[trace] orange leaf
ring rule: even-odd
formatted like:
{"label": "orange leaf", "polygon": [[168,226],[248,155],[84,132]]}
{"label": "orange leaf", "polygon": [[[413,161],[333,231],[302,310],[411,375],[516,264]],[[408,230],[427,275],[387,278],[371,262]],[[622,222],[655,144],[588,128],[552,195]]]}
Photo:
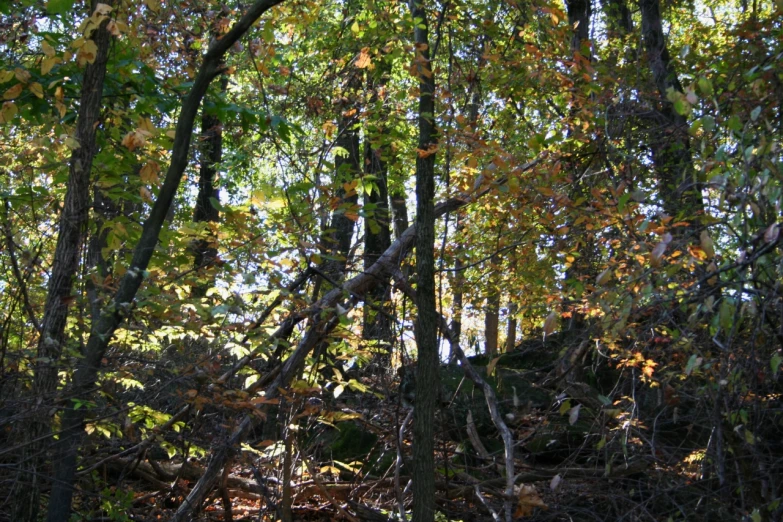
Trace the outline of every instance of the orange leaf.
{"label": "orange leaf", "polygon": [[356,67],[362,69],[366,68],[371,65],[372,62],[369,53],[369,48],[365,46],[360,52],[355,61]]}

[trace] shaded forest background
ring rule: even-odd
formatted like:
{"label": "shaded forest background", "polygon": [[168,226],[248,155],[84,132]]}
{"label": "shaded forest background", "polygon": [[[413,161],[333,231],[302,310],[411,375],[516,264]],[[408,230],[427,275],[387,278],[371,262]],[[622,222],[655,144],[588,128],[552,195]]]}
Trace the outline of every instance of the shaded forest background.
{"label": "shaded forest background", "polygon": [[252,2],[0,0],[0,519],[17,521],[156,520],[637,520],[780,520],[782,516],[783,256],[780,231],[783,182],[783,3],[757,0],[552,0],[392,2],[384,0],[259,0]]}

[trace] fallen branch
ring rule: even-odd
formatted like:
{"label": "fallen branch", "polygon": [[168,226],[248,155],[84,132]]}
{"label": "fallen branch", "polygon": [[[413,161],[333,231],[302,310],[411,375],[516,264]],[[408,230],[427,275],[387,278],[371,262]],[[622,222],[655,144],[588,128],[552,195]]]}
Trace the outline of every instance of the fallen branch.
{"label": "fallen branch", "polygon": [[[278,334],[289,323],[296,324],[306,317],[310,317],[312,322],[304,337],[284,363],[278,375],[267,388],[265,398],[270,399],[279,394],[279,389],[287,386],[313,348],[332,331],[339,321],[335,309],[337,304],[344,300],[346,294],[352,296],[351,303],[342,309],[348,309],[377,285],[389,281],[398,270],[401,263],[411,250],[416,234],[416,226],[412,225],[385,251],[371,267],[347,281],[341,287],[333,289],[304,311],[292,313],[269,339],[279,339]],[[171,522],[184,522],[189,519],[193,507],[200,505],[211,489],[235,447],[243,441],[250,429],[258,420],[255,416],[246,415],[225,443],[214,449],[205,473],[177,510]],[[457,210],[475,201],[490,191],[492,187],[504,184],[508,177],[503,177],[483,189],[479,186],[471,193],[448,199],[435,206],[434,213],[436,218]],[[531,169],[540,162],[540,158],[516,168],[512,174],[517,175]],[[242,368],[235,365],[232,369],[235,373]],[[244,358],[243,367],[252,358]],[[500,419],[506,430],[510,443],[510,433]],[[467,361],[461,349],[462,359]],[[511,468],[513,471],[513,458],[511,458]],[[474,370],[473,375],[480,379]]]}

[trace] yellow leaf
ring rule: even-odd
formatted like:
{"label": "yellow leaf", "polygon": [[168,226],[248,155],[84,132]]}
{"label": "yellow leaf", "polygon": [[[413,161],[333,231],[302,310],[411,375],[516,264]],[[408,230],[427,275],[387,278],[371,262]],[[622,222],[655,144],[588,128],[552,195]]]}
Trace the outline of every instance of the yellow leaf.
{"label": "yellow leaf", "polygon": [[707,257],[707,259],[711,259],[715,254],[714,247],[714,243],[709,234],[707,230],[702,230],[700,237],[700,245]]}
{"label": "yellow leaf", "polygon": [[688,249],[691,256],[700,261],[704,261],[709,258],[707,254],[702,247],[698,246],[690,245]]}
{"label": "yellow leaf", "polygon": [[144,134],[136,131],[132,131],[125,135],[121,143],[122,145],[126,147],[131,151],[143,146],[146,142]]}
{"label": "yellow leaf", "polygon": [[107,24],[106,29],[111,35],[116,37],[120,36],[121,32],[119,25],[114,20],[110,20]]}
{"label": "yellow leaf", "polygon": [[97,46],[93,40],[87,40],[79,49],[77,56],[77,61],[80,66],[94,63],[97,57]]}
{"label": "yellow leaf", "polygon": [[764,239],[766,243],[771,243],[776,242],[779,236],[779,227],[777,223],[774,223],[765,230],[764,235]]}
{"label": "yellow leaf", "polygon": [[65,145],[71,150],[75,150],[79,148],[80,148],[80,144],[76,139],[71,136],[70,136],[65,135],[61,136]]}
{"label": "yellow leaf", "polygon": [[612,278],[612,272],[611,268],[607,268],[607,269],[600,273],[596,279],[596,285],[600,286],[605,284],[609,282]]}
{"label": "yellow leaf", "polygon": [[16,68],[14,72],[14,74],[16,78],[19,82],[24,83],[26,84],[30,79],[31,78],[31,74],[26,70],[21,68]]}
{"label": "yellow leaf", "polygon": [[543,330],[544,338],[549,335],[553,333],[555,329],[557,324],[558,316],[557,312],[553,311],[546,317],[543,326]]}
{"label": "yellow leaf", "polygon": [[6,100],[16,99],[21,93],[23,89],[23,84],[17,84],[5,91],[2,97]]}
{"label": "yellow leaf", "polygon": [[140,178],[142,183],[147,184],[157,184],[159,180],[159,176],[158,176],[160,169],[159,165],[153,161],[149,161],[141,168],[140,173]]}
{"label": "yellow leaf", "polygon": [[45,55],[50,58],[54,56],[55,55],[55,51],[53,47],[47,42],[46,41],[42,41],[41,46],[42,44],[42,49]]}
{"label": "yellow leaf", "polygon": [[17,114],[18,110],[16,105],[13,102],[7,101],[2,104],[2,109],[0,109],[0,124],[9,122]]}
{"label": "yellow leaf", "polygon": [[47,57],[42,60],[41,65],[41,74],[44,75],[48,74],[56,64],[61,62],[61,59],[58,57]]}
{"label": "yellow leaf", "polygon": [[419,158],[426,158],[436,153],[438,149],[438,145],[434,144],[427,147],[429,148],[425,150],[417,148],[417,153]]}
{"label": "yellow leaf", "polygon": [[28,87],[31,92],[37,97],[42,100],[43,96],[44,96],[42,84],[36,82],[31,84]]}
{"label": "yellow leaf", "polygon": [[111,12],[113,8],[110,6],[106,4],[102,3],[97,3],[94,13],[95,14],[102,16],[106,16],[107,15]]}
{"label": "yellow leaf", "polygon": [[487,376],[491,376],[493,373],[498,362],[500,358],[501,357],[494,357],[488,364],[486,368]]}
{"label": "yellow leaf", "polygon": [[146,132],[150,135],[154,134],[157,130],[154,125],[149,118],[144,118],[140,117],[138,121],[138,130]]}

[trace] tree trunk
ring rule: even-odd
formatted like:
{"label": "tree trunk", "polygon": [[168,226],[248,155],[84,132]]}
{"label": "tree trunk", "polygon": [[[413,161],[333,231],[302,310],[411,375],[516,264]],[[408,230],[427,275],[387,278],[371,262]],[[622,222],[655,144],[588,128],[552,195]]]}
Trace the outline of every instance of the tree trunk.
{"label": "tree trunk", "polygon": [[[388,119],[388,110],[381,109],[379,125],[368,127],[365,151],[365,173],[377,187],[377,191],[373,189],[369,194],[364,194],[365,229],[364,269],[371,267],[391,244],[389,197],[387,187],[387,167],[384,155],[388,153],[383,141],[386,131],[384,122]],[[388,308],[390,286],[385,283],[375,288],[367,300],[381,310],[365,305],[362,330],[364,339],[381,341],[390,348],[392,341],[392,326],[389,316],[386,312]],[[372,102],[378,103],[378,90],[384,86],[388,67],[381,66],[380,78],[370,81],[373,92]]]}
{"label": "tree trunk", "polygon": [[261,15],[278,4],[282,0],[257,0],[220,40],[214,40],[209,48],[189,94],[183,103],[176,129],[170,165],[158,196],[143,227],[141,236],[135,248],[130,266],[122,278],[111,304],[104,309],[98,319],[92,323],[91,332],[81,360],[75,373],[69,396],[74,399],[65,409],[61,423],[60,438],[55,447],[56,460],[58,464],[49,500],[48,522],[65,522],[69,519],[79,447],[84,432],[83,423],[86,408],[75,408],[76,401],[86,401],[91,396],[105,352],[116,330],[129,312],[158,241],[159,234],[178,188],[187,163],[194,122],[201,102],[212,80],[222,73],[221,61],[226,52],[244,35]]}
{"label": "tree trunk", "polygon": [[393,225],[395,238],[399,238],[407,229],[409,225],[409,222],[405,192],[401,190],[396,190],[391,192],[390,196],[393,221]]}
{"label": "tree trunk", "polygon": [[660,111],[666,122],[665,126],[655,135],[651,144],[653,160],[659,183],[659,193],[665,212],[671,216],[681,215],[685,218],[691,217],[703,210],[703,199],[697,180],[692,158],[686,118],[675,111],[673,105],[667,98],[667,91],[672,90],[681,94],[683,90],[667,49],[663,32],[660,4],[659,0],[640,0],[643,39],[648,61],[656,87],[660,96]]}
{"label": "tree trunk", "polygon": [[[329,228],[324,234],[321,248],[326,257],[320,268],[332,281],[339,282],[344,279],[354,232],[354,220],[346,214],[355,212],[358,201],[358,192],[353,188],[347,193],[343,185],[357,179],[362,174],[359,132],[357,126],[358,89],[360,85],[360,78],[356,72],[352,72],[346,84],[345,101],[336,107],[343,112],[338,128],[338,135],[334,146],[345,151],[335,155],[335,173],[333,185],[336,189],[337,206],[333,209]],[[314,300],[317,300],[324,283],[319,278],[314,291]]]}
{"label": "tree trunk", "polygon": [[516,346],[516,332],[517,326],[516,315],[517,307],[515,303],[509,302],[508,309],[507,330],[505,352],[508,353],[514,350]]}
{"label": "tree trunk", "polygon": [[418,115],[419,137],[416,165],[417,233],[416,238],[417,310],[418,314],[415,329],[418,357],[416,372],[417,391],[414,416],[413,469],[413,519],[417,522],[434,522],[435,501],[434,428],[434,416],[439,387],[439,360],[437,336],[437,318],[434,269],[434,182],[435,148],[437,140],[434,118],[435,110],[434,106],[435,82],[430,60],[426,10],[415,0],[411,0],[409,5],[413,19],[419,21],[414,30],[415,58],[419,83],[419,100]]}
{"label": "tree trunk", "polygon": [[[581,52],[582,43],[589,40],[590,23],[590,19],[592,11],[591,4],[591,0],[566,0],[569,24],[573,29],[571,48],[573,52]],[[586,57],[589,57],[590,53],[588,49]]]}
{"label": "tree trunk", "polygon": [[485,354],[491,357],[497,356],[498,350],[499,318],[500,293],[494,288],[489,291],[487,299],[487,304],[485,312]]}
{"label": "tree trunk", "polygon": [[[219,166],[222,161],[222,150],[223,146],[222,123],[219,117],[207,113],[206,108],[202,108],[202,114],[200,154],[199,190],[197,196],[193,220],[197,223],[204,223],[208,226],[219,221],[219,212],[213,202],[219,202],[219,188],[215,185]],[[204,297],[207,290],[214,284],[214,275],[213,268],[218,255],[217,238],[211,231],[207,238],[197,241],[193,247],[194,261],[194,268],[210,272],[205,282],[201,283],[194,287],[193,294],[198,297]],[[225,92],[228,83],[226,78],[221,78],[221,91]]]}
{"label": "tree trunk", "polygon": [[[594,233],[588,231],[584,225],[570,225],[573,231],[570,235],[574,240],[570,251],[579,253],[567,269],[563,280],[564,302],[571,316],[568,328],[576,330],[584,328],[586,320],[580,306],[586,292],[585,281],[593,279],[595,272],[595,266],[598,255]],[[576,69],[585,69],[584,62],[591,62],[592,52],[589,40],[592,9],[590,0],[572,0],[567,3],[568,20],[572,30],[570,47]],[[571,158],[566,164],[574,184],[571,195],[572,201],[589,196],[591,187],[583,175],[588,168],[595,155],[586,150],[591,145],[587,142],[581,146],[573,146]],[[578,117],[578,113],[581,108],[583,98],[582,89],[584,82],[580,71],[574,76],[572,118]],[[581,143],[578,129],[573,129],[568,132],[574,139],[573,144]],[[587,162],[578,156],[586,156]]]}
{"label": "tree trunk", "polygon": [[102,95],[111,36],[106,29],[107,17],[92,36],[97,49],[95,61],[85,67],[78,113],[75,138],[80,146],[72,152],[64,205],[60,215],[57,241],[49,283],[34,368],[33,395],[35,402],[31,420],[24,428],[25,448],[20,461],[15,493],[13,520],[34,522],[38,517],[40,499],[40,478],[46,475],[44,468],[48,445],[47,437],[51,429],[50,407],[58,384],[58,365],[65,342],[65,329],[74,281],[80,265],[81,253],[89,217],[90,178],[93,160],[97,151],[96,134],[100,116]]}

